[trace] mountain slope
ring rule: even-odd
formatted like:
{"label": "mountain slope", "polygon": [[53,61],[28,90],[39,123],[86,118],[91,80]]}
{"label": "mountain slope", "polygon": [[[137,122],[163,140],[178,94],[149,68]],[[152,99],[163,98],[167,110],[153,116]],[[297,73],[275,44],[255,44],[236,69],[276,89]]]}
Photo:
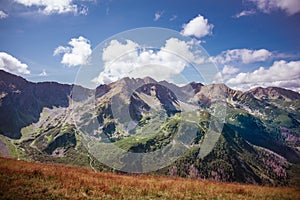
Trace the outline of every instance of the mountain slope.
{"label": "mountain slope", "polygon": [[288,199],[300,199],[299,188],[275,187],[263,187],[255,185],[242,185],[230,183],[218,183],[206,180],[194,180],[175,177],[165,177],[141,175],[134,176],[99,172],[95,172],[91,170],[82,168],[67,166],[27,162],[0,158],[0,195],[2,199],[134,199],[138,198],[143,199],[256,199],[279,199],[283,200]]}
{"label": "mountain slope", "polygon": [[[70,94],[73,88],[76,87],[76,90],[86,95],[90,90],[77,86],[64,84],[60,84],[55,82],[49,82],[33,83],[27,81],[21,77],[8,73],[0,69],[0,131],[2,134],[11,138],[21,138],[21,129],[29,125],[38,121],[43,108],[68,107]],[[79,96],[78,98],[74,100],[79,100]]]}
{"label": "mountain slope", "polygon": [[[97,145],[113,144],[117,148],[133,153],[149,153],[172,147],[175,151],[184,153],[179,159],[171,153],[165,154],[171,160],[177,159],[175,162],[156,171],[155,173],[176,175],[186,177],[214,179],[220,181],[229,181],[273,185],[300,184],[297,178],[300,160],[299,152],[300,142],[300,135],[299,131],[300,123],[300,99],[298,93],[280,88],[257,88],[246,92],[236,91],[222,84],[203,85],[199,83],[191,83],[183,87],[179,87],[166,81],[158,82],[148,77],[141,79],[124,78],[108,85],[101,85],[93,91],[76,86],[63,85],[56,83],[31,83],[21,78],[2,71],[0,75],[4,77],[0,79],[1,93],[0,117],[4,119],[6,123],[0,122],[0,131],[11,138],[21,138],[12,141],[16,148],[29,159],[48,162],[56,162],[84,166],[88,166],[102,170],[108,168],[100,163],[103,156],[107,158],[115,156],[113,151],[97,151]],[[132,165],[123,161],[130,158],[130,154],[123,154],[118,160],[119,170],[134,169],[142,171],[144,166]],[[215,139],[211,138],[210,130],[222,133]],[[217,120],[225,111],[224,119]],[[227,109],[215,109],[220,105]],[[111,165],[116,160],[109,160]]]}
{"label": "mountain slope", "polygon": [[2,134],[12,138],[21,138],[20,130],[24,127],[38,121],[41,112],[44,107],[50,108],[57,107],[67,107],[69,104],[68,96],[69,96],[71,90],[71,86],[63,84],[59,84],[54,82],[34,83],[29,82],[22,78],[5,72],[2,70],[0,70],[0,91],[1,95],[0,104],[0,131]]}

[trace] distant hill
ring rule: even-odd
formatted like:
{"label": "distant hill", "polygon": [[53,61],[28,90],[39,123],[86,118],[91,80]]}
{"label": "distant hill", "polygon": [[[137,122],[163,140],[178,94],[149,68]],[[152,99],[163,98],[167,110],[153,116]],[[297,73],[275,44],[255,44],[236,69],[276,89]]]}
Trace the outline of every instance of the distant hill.
{"label": "distant hill", "polygon": [[[149,77],[142,79],[132,79],[127,77],[107,85],[101,85],[93,91],[79,86],[61,84],[52,82],[38,83],[31,83],[19,77],[0,70],[0,133],[8,138],[2,139],[12,141],[11,149],[13,156],[37,161],[61,163],[89,167],[101,170],[113,170],[99,161],[99,156],[111,157],[113,152],[93,151],[92,147],[99,144],[111,143],[127,152],[136,153],[149,153],[166,148],[173,147],[180,151],[184,148],[188,147],[181,157],[174,162],[154,172],[159,174],[208,179],[220,181],[275,185],[300,185],[299,178],[300,155],[299,151],[300,143],[300,95],[296,92],[280,88],[256,88],[246,92],[234,90],[223,84],[204,85],[200,83],[191,83],[183,87],[179,87],[166,81],[158,82]],[[218,130],[219,121],[213,120],[223,112],[225,113],[220,132],[215,144],[211,144],[211,149],[205,146],[210,138],[209,130],[213,129]],[[138,170],[142,170],[143,166],[134,165],[127,162],[121,162],[120,172],[134,166]],[[226,109],[217,110],[218,105],[223,105]],[[128,156],[124,155],[120,160],[126,160]]]}

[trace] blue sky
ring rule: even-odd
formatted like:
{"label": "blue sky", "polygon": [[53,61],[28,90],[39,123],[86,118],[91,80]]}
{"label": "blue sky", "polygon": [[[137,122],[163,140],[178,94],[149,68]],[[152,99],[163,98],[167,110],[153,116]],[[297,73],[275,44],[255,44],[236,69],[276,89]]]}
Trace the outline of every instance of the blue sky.
{"label": "blue sky", "polygon": [[[144,27],[159,27],[172,29],[201,42],[201,44],[210,55],[210,60],[215,61],[220,71],[216,76],[220,76],[225,83],[234,88],[245,90],[258,86],[280,86],[300,92],[300,4],[299,0],[229,0],[225,1],[213,0],[178,1],[174,0],[163,1],[153,0],[102,0],[62,0],[58,1],[42,0],[0,0],[0,68],[22,76],[31,81],[55,81],[69,83],[73,83],[80,66],[90,55],[89,47],[92,51],[99,43],[114,35],[127,30]],[[71,55],[63,61],[65,54],[72,54],[72,50],[76,45],[82,55]],[[73,40],[74,47],[68,43]]]}

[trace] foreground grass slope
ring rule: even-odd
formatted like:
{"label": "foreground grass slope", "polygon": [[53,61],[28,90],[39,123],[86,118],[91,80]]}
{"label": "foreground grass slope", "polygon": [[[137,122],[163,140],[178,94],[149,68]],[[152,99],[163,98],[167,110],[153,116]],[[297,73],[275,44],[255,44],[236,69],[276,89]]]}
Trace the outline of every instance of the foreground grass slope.
{"label": "foreground grass slope", "polygon": [[136,175],[121,175],[109,173],[95,172],[89,169],[68,166],[33,163],[4,158],[0,158],[0,199],[300,199],[300,188],[274,187],[264,187],[252,185],[247,185],[220,183],[201,180],[194,180],[179,178],[171,178],[154,176]]}

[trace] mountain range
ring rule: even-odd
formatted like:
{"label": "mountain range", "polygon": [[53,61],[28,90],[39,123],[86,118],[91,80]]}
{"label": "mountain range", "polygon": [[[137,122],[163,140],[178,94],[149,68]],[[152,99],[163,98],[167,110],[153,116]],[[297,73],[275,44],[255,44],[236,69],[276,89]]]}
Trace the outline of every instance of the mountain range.
{"label": "mountain range", "polygon": [[[122,171],[129,169],[143,170],[146,166],[138,166],[122,161],[130,159],[131,155],[147,154],[171,147],[175,149],[172,153],[166,150],[163,158],[171,160],[169,164],[161,167],[150,173],[233,182],[275,185],[300,185],[299,173],[300,165],[300,94],[296,92],[277,87],[255,88],[245,92],[232,89],[223,84],[215,84],[205,85],[193,82],[181,87],[165,81],[158,82],[149,77],[141,79],[124,78],[110,84],[98,86],[95,90],[87,89],[80,86],[63,84],[54,82],[32,83],[21,77],[0,70],[0,153],[7,152],[6,156],[36,161],[69,164],[90,167],[97,170]],[[111,143],[119,149],[133,154],[121,154],[121,159],[116,163],[104,163],[100,161],[111,162],[105,157],[112,157],[113,153],[104,148],[97,152],[97,148]],[[172,155],[180,152],[180,156]]]}

